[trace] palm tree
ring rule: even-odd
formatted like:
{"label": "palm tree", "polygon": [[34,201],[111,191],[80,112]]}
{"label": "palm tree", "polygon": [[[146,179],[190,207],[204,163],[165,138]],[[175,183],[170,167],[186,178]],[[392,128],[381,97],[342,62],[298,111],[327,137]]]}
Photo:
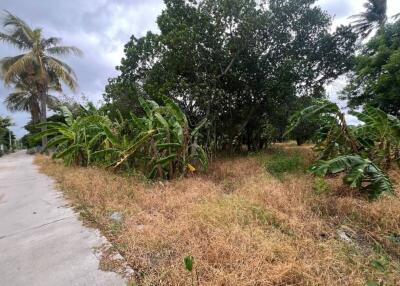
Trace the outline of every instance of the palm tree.
{"label": "palm tree", "polygon": [[[2,76],[6,85],[12,85],[19,81],[22,75],[28,73],[32,79],[31,88],[35,89],[40,103],[40,114],[42,123],[46,122],[47,93],[51,84],[62,82],[74,92],[77,87],[77,82],[75,74],[70,66],[55,57],[58,56],[73,54],[79,56],[83,53],[77,48],[72,46],[60,46],[61,39],[56,37],[44,38],[42,34],[42,29],[38,28],[33,29],[26,24],[23,20],[13,15],[6,10],[3,20],[3,25],[5,32],[0,32],[0,41],[10,44],[24,52],[19,55],[11,57],[5,57],[0,61]],[[43,148],[47,143],[47,138],[43,136],[42,141]],[[41,128],[46,129],[45,124]]]}
{"label": "palm tree", "polygon": [[[4,101],[6,108],[13,112],[16,111],[23,111],[30,112],[32,121],[35,124],[39,123],[41,116],[40,104],[38,91],[36,87],[35,81],[25,74],[19,76],[18,81],[13,84],[15,91],[9,94]],[[56,97],[48,94],[47,97],[47,105],[54,105],[58,101]],[[49,88],[60,92],[60,86],[54,85]]]}
{"label": "palm tree", "polygon": [[352,22],[354,31],[360,34],[364,38],[368,36],[373,30],[382,28],[388,19],[386,14],[387,10],[387,0],[368,0],[364,5],[366,10],[359,14],[351,16],[357,20]]}

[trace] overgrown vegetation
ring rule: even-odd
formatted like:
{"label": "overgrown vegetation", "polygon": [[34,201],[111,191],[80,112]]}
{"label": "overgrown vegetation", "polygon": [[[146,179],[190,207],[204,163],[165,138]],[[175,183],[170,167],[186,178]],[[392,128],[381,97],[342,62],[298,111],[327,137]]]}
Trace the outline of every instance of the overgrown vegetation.
{"label": "overgrown vegetation", "polygon": [[125,46],[125,55],[119,68],[120,75],[109,80],[104,98],[111,113],[118,117],[117,111],[121,111],[123,115],[138,109],[138,97],[148,95],[157,102],[164,94],[178,102],[191,122],[196,123],[205,118],[210,122],[206,127],[205,140],[206,147],[211,150],[239,151],[244,144],[249,151],[259,150],[274,141],[281,141],[289,116],[301,106],[306,97],[324,97],[324,84],[346,72],[351,68],[357,35],[353,33],[350,26],[341,26],[331,33],[331,17],[311,0],[274,0],[262,2],[251,0],[211,0],[199,1],[165,0],[166,7],[157,20],[159,35],[151,32],[140,38],[133,36]]}
{"label": "overgrown vegetation", "polygon": [[[355,67],[349,75],[350,79],[348,84],[343,92],[342,99],[348,100],[350,107],[354,108],[361,107],[367,103],[379,108],[382,110],[395,116],[399,116],[400,102],[399,96],[400,92],[400,22],[398,19],[396,22],[383,25],[381,23],[378,25],[379,29],[376,34],[364,45],[362,45],[359,53],[355,60]],[[381,18],[385,22],[387,18],[385,14]],[[371,13],[375,18],[377,14]],[[375,1],[385,3],[387,1]]]}

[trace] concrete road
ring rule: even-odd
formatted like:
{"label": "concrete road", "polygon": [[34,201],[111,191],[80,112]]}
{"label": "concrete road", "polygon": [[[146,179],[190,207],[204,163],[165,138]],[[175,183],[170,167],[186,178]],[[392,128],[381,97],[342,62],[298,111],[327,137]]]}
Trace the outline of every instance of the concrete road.
{"label": "concrete road", "polygon": [[58,286],[105,285],[109,286],[118,285],[126,285],[125,281],[118,275],[112,272],[105,272],[98,269],[99,263],[99,254],[95,254],[94,248],[102,245],[105,241],[98,231],[84,227],[72,209],[66,206],[66,202],[54,188],[53,180],[38,172],[37,168],[33,163],[33,157],[22,152],[18,152],[0,158],[0,286],[7,286]]}

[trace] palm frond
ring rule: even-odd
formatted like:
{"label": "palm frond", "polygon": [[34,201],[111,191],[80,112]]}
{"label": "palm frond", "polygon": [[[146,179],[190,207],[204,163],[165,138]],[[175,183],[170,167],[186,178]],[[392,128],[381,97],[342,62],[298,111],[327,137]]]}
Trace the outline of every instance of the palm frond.
{"label": "palm frond", "polygon": [[0,41],[10,44],[14,46],[19,49],[24,50],[29,49],[31,46],[28,44],[10,35],[0,32]]}
{"label": "palm frond", "polygon": [[46,61],[48,59],[50,59],[57,65],[64,69],[69,73],[70,73],[72,77],[76,79],[76,75],[72,68],[67,64],[65,62],[61,61],[54,57],[46,57]]}
{"label": "palm frond", "polygon": [[10,57],[5,57],[0,60],[0,65],[1,73],[4,77],[4,73],[6,73],[10,66],[11,66],[18,60],[24,56],[24,54],[21,54],[21,55]]}
{"label": "palm frond", "polygon": [[368,0],[364,5],[365,11],[361,13],[354,15],[350,17],[356,19],[351,23],[354,31],[359,34],[363,37],[367,37],[372,31],[386,23],[387,19],[387,14],[386,16],[387,8],[387,0]]}
{"label": "palm frond", "polygon": [[82,56],[83,54],[83,52],[79,49],[73,46],[54,46],[56,47],[51,47],[46,49],[46,52],[51,55],[68,55],[72,54],[76,56]]}
{"label": "palm frond", "polygon": [[[39,121],[41,112],[40,111],[39,97],[37,94],[33,94],[26,90],[20,90],[22,91],[17,91],[9,94],[4,101],[7,109],[13,112],[16,111],[21,111],[30,112],[33,122],[36,123]],[[47,105],[51,105],[58,101],[58,99],[51,95],[47,95]]]}
{"label": "palm frond", "polygon": [[8,84],[12,82],[17,77],[21,74],[28,70],[34,65],[36,64],[36,58],[33,52],[28,52],[28,53],[7,59],[7,61],[1,63],[3,71],[3,78],[5,83]]}
{"label": "palm frond", "polygon": [[23,20],[16,16],[5,10],[5,14],[3,18],[3,27],[9,29],[9,35],[14,38],[23,43],[29,47],[33,47],[33,40],[35,36],[34,32]]}
{"label": "palm frond", "polygon": [[47,49],[47,48],[55,46],[61,43],[62,39],[57,37],[49,37],[51,38],[43,39],[41,41],[41,45],[43,49]]}
{"label": "palm frond", "polygon": [[10,93],[4,101],[5,106],[6,105],[7,109],[13,112],[16,111],[29,111],[31,106],[31,102],[32,100],[28,92],[24,91],[19,92]]}
{"label": "palm frond", "polygon": [[58,78],[68,86],[71,90],[75,91],[78,86],[78,83],[77,83],[75,74],[70,67],[66,64],[58,60],[53,57],[46,57],[46,63],[48,66],[49,71],[54,73],[57,77]]}

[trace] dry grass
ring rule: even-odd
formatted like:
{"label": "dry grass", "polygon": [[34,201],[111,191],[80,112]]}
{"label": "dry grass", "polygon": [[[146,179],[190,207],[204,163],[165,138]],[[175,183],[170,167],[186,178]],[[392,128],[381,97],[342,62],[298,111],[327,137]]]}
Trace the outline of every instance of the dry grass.
{"label": "dry grass", "polygon": [[[371,203],[358,194],[341,187],[338,178],[328,181],[331,191],[318,195],[313,190],[314,178],[302,173],[287,175],[284,180],[278,180],[264,171],[263,163],[271,157],[267,154],[214,161],[208,174],[170,182],[145,183],[131,177],[125,177],[94,168],[68,168],[42,156],[35,158],[43,172],[55,178],[64,192],[86,221],[94,223],[104,233],[137,273],[136,280],[138,285],[190,285],[190,274],[184,269],[183,258],[187,255],[194,256],[196,269],[201,285],[365,285],[368,280],[382,282],[386,285],[400,285],[400,242],[396,242],[396,235],[400,235],[400,200],[396,197],[384,197]],[[124,214],[122,223],[111,222],[110,214],[117,210]],[[308,148],[301,148],[300,152],[308,162],[314,156]],[[345,242],[338,234],[345,234],[352,242]],[[285,148],[287,152],[299,152],[295,147]]]}

